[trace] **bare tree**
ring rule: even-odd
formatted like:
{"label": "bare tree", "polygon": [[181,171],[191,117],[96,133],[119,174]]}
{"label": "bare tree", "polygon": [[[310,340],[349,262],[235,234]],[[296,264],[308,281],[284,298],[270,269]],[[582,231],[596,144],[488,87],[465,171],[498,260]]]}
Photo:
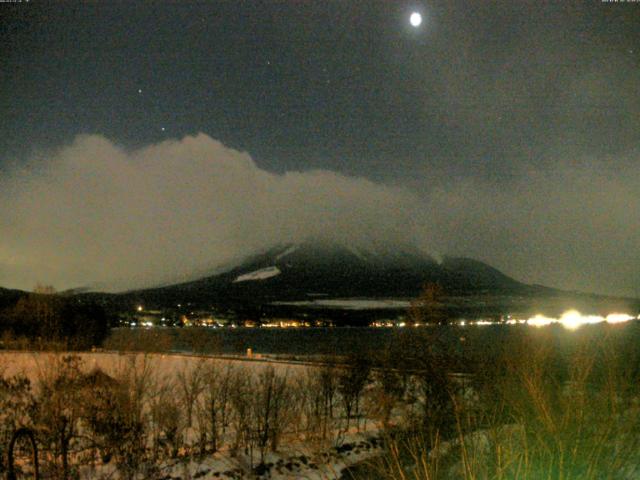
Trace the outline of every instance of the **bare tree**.
{"label": "bare tree", "polygon": [[444,308],[444,291],[440,284],[430,282],[424,284],[418,298],[411,302],[408,312],[409,321],[415,324],[422,324],[426,323],[435,324],[446,324],[448,321]]}
{"label": "bare tree", "polygon": [[458,363],[455,356],[451,351],[451,345],[442,329],[421,329],[411,334],[410,338],[405,338],[404,351],[404,367],[413,371],[413,377],[419,391],[417,396],[423,408],[422,414],[424,431],[432,438],[446,434],[448,429],[452,427],[453,411],[453,397],[455,393],[455,386],[448,375],[457,368]]}
{"label": "bare tree", "polygon": [[231,390],[233,385],[234,371],[232,365],[228,363],[223,367],[215,363],[209,363],[203,373],[203,393],[198,404],[197,412],[201,447],[202,453],[206,449],[207,437],[210,441],[212,451],[216,452],[222,444],[229,421],[231,406]]}
{"label": "bare tree", "polygon": [[384,365],[374,372],[375,384],[376,387],[371,399],[372,406],[371,410],[376,413],[382,422],[383,428],[387,429],[390,425],[391,416],[394,408],[402,399],[406,389],[406,381],[402,372],[388,365]]}
{"label": "bare tree", "polygon": [[80,415],[80,382],[82,375],[82,363],[80,357],[73,355],[56,357],[53,363],[48,365],[48,369],[41,373],[39,381],[39,395],[37,403],[36,423],[40,441],[50,455],[45,457],[56,476],[66,479],[70,475],[68,456],[72,440],[76,437]]}
{"label": "bare tree", "polygon": [[185,427],[185,423],[184,413],[174,396],[175,388],[174,382],[165,381],[157,387],[155,392],[150,397],[150,408],[151,424],[155,454],[154,456],[158,456],[159,450],[166,456],[174,458],[178,455],[179,450],[183,443],[183,432]]}
{"label": "bare tree", "polygon": [[235,437],[231,446],[231,451],[232,455],[236,455],[240,447],[245,447],[248,451],[249,445],[251,421],[250,416],[252,412],[251,408],[252,396],[252,383],[251,371],[246,369],[237,369],[233,371],[231,380],[230,399],[232,409],[231,424],[235,433]]}
{"label": "bare tree", "polygon": [[357,418],[360,412],[360,402],[362,393],[369,379],[370,369],[370,364],[368,360],[359,356],[351,359],[349,364],[339,369],[338,378],[338,389],[340,393],[345,413],[346,419],[345,431],[348,431],[351,418]]}
{"label": "bare tree", "polygon": [[199,360],[193,367],[191,362],[184,364],[182,370],[177,373],[177,383],[182,405],[186,413],[186,427],[191,429],[193,422],[193,413],[196,406],[196,402],[203,389],[203,360]]}
{"label": "bare tree", "polygon": [[322,433],[322,439],[326,439],[329,428],[332,425],[334,417],[334,408],[336,401],[338,390],[338,383],[337,370],[334,365],[326,365],[320,371],[317,379],[320,389],[320,409]]}
{"label": "bare tree", "polygon": [[297,393],[299,397],[298,402],[303,410],[302,417],[305,423],[306,435],[307,440],[317,437],[320,442],[327,440],[328,433],[333,430],[334,410],[338,395],[338,372],[334,365],[330,364],[325,366],[306,370],[305,376],[298,379]]}
{"label": "bare tree", "polygon": [[103,461],[108,462],[114,460],[122,478],[130,479],[134,477],[144,458],[145,452],[145,423],[137,409],[136,400],[129,385],[125,383],[103,391],[100,397],[96,397],[89,407],[91,409],[87,416],[87,425],[92,435],[103,454]]}
{"label": "bare tree", "polygon": [[132,479],[141,468],[146,454],[145,443],[147,426],[147,416],[145,408],[155,381],[150,361],[146,355],[131,355],[124,366],[116,375],[116,385],[105,393],[96,406],[97,415],[94,416],[94,423],[91,427],[96,437],[101,438],[107,458],[113,456],[121,476],[126,479]]}
{"label": "bare tree", "polygon": [[293,423],[294,432],[298,438],[303,438],[308,442],[317,440],[319,436],[319,422],[317,417],[316,398],[317,390],[315,387],[314,379],[310,373],[313,369],[307,369],[304,375],[299,375],[294,378],[294,385],[292,389],[292,401],[298,405],[298,419]]}
{"label": "bare tree", "polygon": [[273,366],[268,366],[258,374],[254,390],[255,394],[253,405],[254,414],[250,417],[254,420],[253,432],[260,455],[261,463],[269,445],[273,451],[277,450],[281,436],[286,424],[283,408],[289,398],[289,389],[286,375],[278,376]]}

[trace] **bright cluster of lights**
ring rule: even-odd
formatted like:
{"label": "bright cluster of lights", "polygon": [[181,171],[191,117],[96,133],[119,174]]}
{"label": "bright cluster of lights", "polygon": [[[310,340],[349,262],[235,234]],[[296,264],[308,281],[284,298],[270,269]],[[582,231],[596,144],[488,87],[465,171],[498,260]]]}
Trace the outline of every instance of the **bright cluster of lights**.
{"label": "bright cluster of lights", "polygon": [[570,330],[574,330],[583,325],[601,323],[605,322],[611,324],[621,323],[636,319],[636,317],[622,313],[614,313],[610,314],[605,317],[597,315],[583,315],[576,310],[570,310],[565,312],[558,318],[552,318],[541,315],[537,315],[526,320],[515,320],[511,319],[506,323],[515,324],[525,324],[537,327],[542,327],[558,323]]}
{"label": "bright cluster of lights", "polygon": [[[583,315],[578,311],[573,309],[564,312],[560,317],[556,318],[538,314],[527,319],[518,318],[514,318],[510,315],[504,320],[500,321],[485,319],[470,320],[466,319],[460,319],[455,322],[458,326],[464,327],[471,326],[498,325],[502,324],[513,325],[526,325],[536,327],[543,327],[555,324],[559,324],[568,330],[575,330],[584,325],[604,323],[611,324],[617,324],[626,322],[637,319],[640,320],[640,314],[636,317],[625,313],[611,313],[606,316],[594,315]],[[415,327],[428,326],[429,324],[397,322],[390,320],[378,320],[371,323],[370,326],[375,327],[387,327],[392,328],[410,326]]]}

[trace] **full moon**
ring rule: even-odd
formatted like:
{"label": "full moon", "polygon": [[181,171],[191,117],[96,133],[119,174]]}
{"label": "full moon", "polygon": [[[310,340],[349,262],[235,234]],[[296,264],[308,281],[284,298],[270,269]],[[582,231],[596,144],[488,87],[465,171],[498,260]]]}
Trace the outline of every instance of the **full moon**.
{"label": "full moon", "polygon": [[421,14],[417,12],[413,12],[410,17],[410,24],[414,27],[419,27],[422,22],[422,16]]}

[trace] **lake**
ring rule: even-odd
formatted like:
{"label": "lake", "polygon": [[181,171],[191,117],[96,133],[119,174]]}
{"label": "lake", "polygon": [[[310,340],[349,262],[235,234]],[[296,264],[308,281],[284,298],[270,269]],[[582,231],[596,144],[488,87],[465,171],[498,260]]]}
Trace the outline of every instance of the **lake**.
{"label": "lake", "polygon": [[308,355],[326,355],[373,354],[389,349],[402,354],[404,348],[437,348],[442,345],[451,352],[467,357],[493,355],[504,343],[531,336],[544,336],[562,350],[587,336],[596,338],[607,337],[619,343],[640,341],[640,321],[633,321],[623,324],[612,325],[606,324],[586,325],[574,331],[567,330],[558,324],[539,328],[524,325],[442,326],[391,328],[351,327],[317,328],[223,328],[219,329],[199,328],[161,328],[139,329],[116,328],[105,348],[125,350],[130,349],[153,350],[163,345],[165,349],[179,351],[227,354],[244,354],[250,347],[254,353],[303,356]]}

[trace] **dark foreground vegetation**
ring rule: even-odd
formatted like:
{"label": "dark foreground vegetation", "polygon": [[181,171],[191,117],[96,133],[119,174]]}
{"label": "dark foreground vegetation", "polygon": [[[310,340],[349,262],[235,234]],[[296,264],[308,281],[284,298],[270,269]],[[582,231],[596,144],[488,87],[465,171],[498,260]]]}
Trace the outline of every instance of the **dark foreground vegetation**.
{"label": "dark foreground vegetation", "polygon": [[[134,356],[112,375],[91,368],[78,357],[61,355],[33,380],[20,376],[5,376],[0,383],[2,449],[16,428],[26,426],[34,430],[41,453],[41,470],[56,478],[74,478],[85,468],[106,469],[122,478],[162,478],[166,462],[202,461],[218,451],[244,460],[243,478],[255,478],[268,470],[267,455],[300,442],[313,445],[316,451],[341,450],[348,431],[367,429],[385,446],[379,455],[344,474],[346,478],[451,479],[597,479],[639,478],[640,474],[640,353],[636,347],[635,325],[597,325],[569,333],[559,328],[513,328],[490,344],[462,349],[439,329],[416,329],[366,355],[327,357],[318,366],[299,367],[295,375],[285,368],[192,358],[190,367],[171,372],[159,371],[153,355]],[[309,458],[308,462],[321,462],[323,458]]]}
{"label": "dark foreground vegetation", "polygon": [[[640,332],[639,324],[586,326],[571,333],[558,326],[539,329],[523,326],[493,326],[470,328],[448,325],[436,301],[423,302],[421,310],[408,312],[430,326],[385,330],[363,329],[312,329],[280,331],[191,328],[109,329],[109,321],[102,307],[41,288],[35,293],[17,296],[0,310],[3,347],[79,350],[100,346],[113,351],[143,352],[114,373],[91,368],[81,357],[61,353],[36,375],[3,375],[5,365],[0,370],[0,471],[8,470],[7,448],[14,433],[25,427],[35,435],[41,473],[48,478],[79,478],[89,471],[121,478],[161,478],[168,462],[200,461],[221,451],[243,461],[242,474],[249,478],[268,474],[267,456],[293,444],[313,445],[315,451],[343,451],[348,432],[367,430],[382,448],[375,457],[350,469],[343,477],[358,479],[623,479],[640,478]],[[146,354],[185,351],[197,354],[242,353],[271,337],[264,352],[277,352],[281,360],[304,360],[311,364],[292,376],[285,368],[241,366],[195,358],[191,368],[162,373]],[[28,469],[28,455],[22,457],[22,470]]]}
{"label": "dark foreground vegetation", "polygon": [[352,470],[347,478],[368,479],[621,479],[640,478],[640,353],[630,328],[598,326],[585,328],[577,332],[566,332],[561,329],[521,330],[504,339],[484,357],[468,358],[466,382],[457,382],[454,377],[437,374],[447,368],[437,356],[423,355],[418,376],[424,398],[422,415],[402,419],[395,427],[385,430],[386,452],[373,461]]}
{"label": "dark foreground vegetation", "polygon": [[30,349],[40,349],[63,348],[71,350],[82,350],[101,345],[109,331],[109,321],[104,309],[98,304],[75,297],[56,293],[51,287],[37,287],[33,293],[20,292],[5,300],[0,306],[0,333],[2,337],[3,348]]}

